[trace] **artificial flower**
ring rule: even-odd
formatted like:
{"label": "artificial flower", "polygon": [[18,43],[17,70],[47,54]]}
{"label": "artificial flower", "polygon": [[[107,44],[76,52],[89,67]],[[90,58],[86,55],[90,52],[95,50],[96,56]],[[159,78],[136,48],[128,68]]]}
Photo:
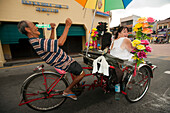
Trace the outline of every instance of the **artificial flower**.
{"label": "artificial flower", "polygon": [[98,32],[96,31],[93,33],[98,34]]}
{"label": "artificial flower", "polygon": [[93,49],[93,46],[89,46],[89,49]]}
{"label": "artificial flower", "polygon": [[153,27],[153,26],[149,24],[155,22],[155,20],[154,19],[150,17],[149,18],[141,17],[143,18],[139,18],[137,21],[138,23],[133,27],[133,31],[136,32],[136,41],[135,39],[132,43],[132,45],[135,49],[131,52],[134,54],[133,59],[136,60],[137,66],[141,65],[139,64],[145,61],[143,60],[145,59],[142,59],[147,57],[147,52],[151,52],[152,48],[147,45],[149,45],[149,41],[145,39],[147,39],[150,38],[146,35],[152,33],[152,30],[149,28]]}
{"label": "artificial flower", "polygon": [[151,52],[152,50],[153,49],[149,46],[146,46],[146,50],[147,52]]}
{"label": "artificial flower", "polygon": [[146,53],[143,51],[141,51],[137,53],[139,59],[140,58],[146,58]]}
{"label": "artificial flower", "polygon": [[142,33],[147,34],[148,34],[152,33],[152,29],[148,28],[144,28],[142,32]]}
{"label": "artificial flower", "polygon": [[137,22],[143,23],[144,22],[147,20],[145,17],[140,17],[142,18],[138,18]]}
{"label": "artificial flower", "polygon": [[137,23],[135,26],[135,28],[140,28],[144,25],[141,23]]}
{"label": "artificial flower", "polygon": [[137,49],[139,50],[143,50],[146,49],[144,45],[137,45]]}
{"label": "artificial flower", "polygon": [[141,40],[141,44],[145,45],[149,45],[149,41],[147,40]]}
{"label": "artificial flower", "polygon": [[141,43],[141,41],[137,39],[136,39],[132,42],[132,46],[135,47],[137,47],[135,46]]}
{"label": "artificial flower", "polygon": [[143,27],[142,25],[143,28],[151,26],[147,23],[143,23]]}
{"label": "artificial flower", "polygon": [[148,17],[147,20],[147,22],[151,23],[155,22],[155,19],[151,18],[153,17]]}
{"label": "artificial flower", "polygon": [[94,35],[93,31],[91,34],[92,38]]}
{"label": "artificial flower", "polygon": [[97,31],[97,29],[95,28],[93,28],[92,31]]}
{"label": "artificial flower", "polygon": [[135,32],[139,31],[138,30],[138,28],[134,27],[133,30]]}

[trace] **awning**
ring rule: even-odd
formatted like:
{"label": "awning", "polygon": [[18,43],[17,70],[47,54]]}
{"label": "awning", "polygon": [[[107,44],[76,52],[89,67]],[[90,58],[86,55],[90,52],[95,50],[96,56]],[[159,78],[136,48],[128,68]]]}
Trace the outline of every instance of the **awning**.
{"label": "awning", "polygon": [[[24,38],[29,38],[23,34],[22,34],[18,31],[17,24],[19,23],[15,23],[9,22],[10,23],[4,22],[3,21],[0,25],[0,39],[2,44],[14,44],[19,43],[19,39]],[[43,31],[44,30],[40,29],[39,30],[41,34],[40,37],[43,37]]]}
{"label": "awning", "polygon": [[[83,26],[84,25],[72,25],[70,28],[67,36],[85,36],[86,34],[85,30]],[[65,26],[64,24],[59,24],[59,25],[56,30],[57,34],[57,36],[61,36],[64,30]]]}

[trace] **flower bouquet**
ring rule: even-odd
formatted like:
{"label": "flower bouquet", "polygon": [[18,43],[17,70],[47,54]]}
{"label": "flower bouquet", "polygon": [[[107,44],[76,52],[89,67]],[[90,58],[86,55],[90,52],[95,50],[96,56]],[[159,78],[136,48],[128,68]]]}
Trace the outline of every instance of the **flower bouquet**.
{"label": "flower bouquet", "polygon": [[92,30],[91,37],[93,41],[93,45],[96,50],[97,48],[97,41],[98,33],[96,28],[93,28]]}
{"label": "flower bouquet", "polygon": [[[98,33],[96,28],[93,28],[91,34],[91,40],[89,44],[89,49],[97,49],[97,41]],[[86,49],[88,45],[88,42],[86,42]]]}
{"label": "flower bouquet", "polygon": [[150,39],[151,38],[147,36],[147,35],[152,33],[152,29],[150,29],[154,26],[150,25],[151,24],[155,21],[154,19],[150,17],[149,18],[141,17],[143,18],[139,18],[137,21],[138,23],[134,26],[133,31],[136,32],[136,38],[132,43],[132,45],[135,49],[131,52],[134,53],[133,59],[136,60],[137,66],[139,66],[141,62],[142,63],[144,62],[144,58],[147,58],[147,54],[149,51],[150,53],[152,49],[149,45],[149,41],[146,39]]}

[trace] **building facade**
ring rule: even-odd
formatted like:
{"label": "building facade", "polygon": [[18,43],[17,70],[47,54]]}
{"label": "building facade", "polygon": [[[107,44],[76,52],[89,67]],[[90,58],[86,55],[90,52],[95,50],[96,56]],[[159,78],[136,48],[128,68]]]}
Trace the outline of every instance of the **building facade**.
{"label": "building facade", "polygon": [[134,25],[135,27],[136,22],[138,19],[139,17],[140,19],[140,16],[132,15],[133,16],[129,16],[124,18],[120,18],[120,24],[121,26],[125,26],[128,27],[129,31],[129,37],[134,35],[133,30]]}
{"label": "building facade", "polygon": [[166,18],[168,19],[158,21],[157,26],[157,30],[160,29],[165,29],[170,28],[170,18]]}
{"label": "building facade", "polygon": [[[68,54],[76,54],[81,52],[85,47],[85,43],[88,39],[89,35],[89,32],[91,28],[94,10],[90,9],[86,9],[84,8],[74,0],[38,0],[34,1],[28,0],[0,0],[0,67],[2,67],[5,62],[11,59],[31,58],[38,57],[29,43],[27,37],[19,33],[17,29],[17,25],[19,21],[24,20],[28,20],[33,22],[36,24],[46,24],[55,23],[56,25],[55,35],[57,39],[61,36],[64,29],[65,23],[66,18],[71,18],[72,22],[72,26],[70,27],[67,39],[63,47],[60,47]],[[98,22],[105,22],[110,23],[109,20],[110,14],[103,13],[101,12],[97,12],[94,22],[93,27],[97,26]],[[49,28],[43,28],[39,30],[41,34],[40,37],[43,38],[49,38],[51,33]]]}
{"label": "building facade", "polygon": [[163,42],[161,43],[168,42],[169,44],[170,40],[170,18],[166,18],[168,19],[158,21],[157,24],[156,31],[156,35],[160,43]]}

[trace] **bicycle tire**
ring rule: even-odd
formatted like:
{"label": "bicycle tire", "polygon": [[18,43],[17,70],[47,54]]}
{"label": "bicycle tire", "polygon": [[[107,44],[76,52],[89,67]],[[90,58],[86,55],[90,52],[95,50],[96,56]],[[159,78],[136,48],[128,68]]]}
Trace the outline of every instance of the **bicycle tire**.
{"label": "bicycle tire", "polygon": [[[140,101],[145,95],[147,92],[149,88],[151,79],[150,76],[151,74],[148,68],[146,67],[141,67],[135,77],[133,77],[133,74],[130,75],[129,80],[125,88],[125,93],[126,91],[127,95],[125,95],[126,99],[130,102],[132,103]],[[143,81],[140,79],[141,77],[143,80]],[[140,91],[138,90],[143,89]],[[138,88],[140,89],[135,89]]]}
{"label": "bicycle tire", "polygon": [[[33,99],[40,98],[44,97],[48,95],[45,90],[45,85],[43,84],[44,80],[43,75],[42,73],[37,73],[39,74],[36,74],[29,79],[28,80],[23,87],[23,100],[26,102]],[[55,108],[57,108],[63,104],[67,98],[61,95],[57,97],[55,96],[49,98],[45,98],[40,100],[33,101],[29,103],[26,104],[31,108],[35,110],[42,111],[46,111],[51,110]],[[68,84],[67,81],[63,78],[62,78],[53,89],[51,93],[49,94],[54,93],[54,94],[56,93],[55,91],[61,92],[66,89],[67,86],[68,88]],[[49,72],[43,74],[47,77],[47,82],[46,82],[48,87],[51,86],[49,85],[57,79],[55,78],[60,78],[60,75],[59,75],[55,73],[47,73]],[[32,95],[34,96],[29,96]]]}

